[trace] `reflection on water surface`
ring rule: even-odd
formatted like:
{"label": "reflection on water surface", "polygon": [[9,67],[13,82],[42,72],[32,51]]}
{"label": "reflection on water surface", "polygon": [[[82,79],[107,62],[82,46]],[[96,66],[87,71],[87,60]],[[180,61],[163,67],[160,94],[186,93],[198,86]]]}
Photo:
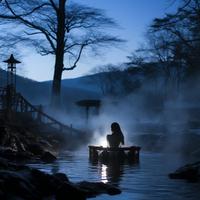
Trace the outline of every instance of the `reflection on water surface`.
{"label": "reflection on water surface", "polygon": [[113,184],[121,188],[122,192],[121,194],[116,196],[103,195],[93,198],[97,200],[104,200],[113,199],[117,200],[121,199],[126,200],[170,200],[197,200],[200,196],[200,183],[188,183],[183,180],[172,180],[168,178],[168,174],[185,163],[173,155],[167,155],[155,153],[141,153],[140,162],[139,164],[123,164],[116,162],[105,164],[97,162],[98,163],[91,163],[88,157],[88,153],[85,149],[84,151],[74,152],[66,152],[62,155],[59,158],[55,163],[49,164],[30,164],[30,166],[35,167],[43,171],[50,173],[62,172],[67,174],[69,178],[72,182],[78,182],[83,180],[92,181],[100,181]]}

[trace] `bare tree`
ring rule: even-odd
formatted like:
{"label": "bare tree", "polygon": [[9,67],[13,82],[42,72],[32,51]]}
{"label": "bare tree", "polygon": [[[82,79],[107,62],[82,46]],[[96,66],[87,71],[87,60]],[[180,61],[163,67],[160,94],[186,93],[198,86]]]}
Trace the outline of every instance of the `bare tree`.
{"label": "bare tree", "polygon": [[[200,72],[199,64],[200,64],[199,54],[200,50],[200,33],[199,35],[200,27],[200,0],[182,0],[176,12],[172,14],[167,14],[162,18],[155,18],[148,31],[148,37],[149,45],[147,51],[150,51],[156,61],[163,64],[163,70],[165,77],[166,82],[165,86],[170,88],[166,90],[169,90],[179,91],[181,82],[186,76],[191,75],[199,74]],[[178,90],[173,90],[176,88]]]}
{"label": "bare tree", "polygon": [[[122,40],[105,32],[107,28],[115,27],[116,23],[110,18],[108,18],[102,10],[70,2],[66,0],[4,0],[0,5],[0,15],[1,23],[4,23],[5,27],[11,27],[15,27],[9,35],[11,37],[18,41],[24,42],[33,45],[41,55],[46,55],[51,54],[55,56],[55,64],[52,88],[52,97],[51,102],[53,106],[60,105],[61,80],[63,71],[72,70],[76,67],[84,51],[90,48],[94,51],[100,47],[104,47],[107,45],[113,45],[123,41]],[[70,64],[65,65],[64,63],[68,60]],[[7,28],[7,32],[11,31]]]}
{"label": "bare tree", "polygon": [[[200,61],[196,60],[199,56],[200,44],[200,36],[199,32],[200,28],[200,0],[182,0],[179,8],[175,14],[168,14],[163,18],[159,18],[155,19],[151,27],[152,32],[157,35],[161,35],[161,34],[165,36],[165,46],[163,42],[161,42],[161,45],[157,48],[162,49],[166,49],[170,50],[171,54],[173,60],[181,60],[186,62],[188,66],[194,67]],[[159,38],[155,37],[157,39]]]}

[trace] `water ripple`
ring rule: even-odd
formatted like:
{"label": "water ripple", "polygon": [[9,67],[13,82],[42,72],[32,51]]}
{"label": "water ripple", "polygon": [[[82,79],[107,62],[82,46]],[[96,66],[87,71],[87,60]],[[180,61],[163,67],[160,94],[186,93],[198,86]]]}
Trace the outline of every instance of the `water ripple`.
{"label": "water ripple", "polygon": [[[122,194],[114,197],[115,200],[121,199],[126,200],[170,200],[195,200],[199,199],[200,195],[200,184],[188,183],[182,180],[172,180],[168,178],[168,173],[174,170],[182,164],[177,162],[176,158],[169,159],[166,155],[153,153],[155,154],[142,153],[141,156],[140,163],[136,165],[109,165],[107,166],[100,163],[94,164],[90,164],[88,157],[88,152],[84,151],[80,152],[67,152],[59,157],[58,161],[52,164],[29,164],[31,166],[46,172],[51,173],[61,172],[66,173],[71,181],[76,182],[84,180],[91,181],[99,181],[108,182],[117,186],[121,188]],[[112,197],[105,195],[101,195],[94,199],[99,200],[103,200],[112,199]]]}

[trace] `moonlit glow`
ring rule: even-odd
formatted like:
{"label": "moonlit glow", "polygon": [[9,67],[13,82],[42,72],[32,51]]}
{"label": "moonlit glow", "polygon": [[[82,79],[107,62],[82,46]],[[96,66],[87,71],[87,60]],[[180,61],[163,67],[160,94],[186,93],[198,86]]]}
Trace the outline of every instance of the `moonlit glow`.
{"label": "moonlit glow", "polygon": [[107,166],[103,164],[101,168],[101,180],[103,183],[107,183],[108,182],[107,177]]}
{"label": "moonlit glow", "polygon": [[98,143],[100,146],[107,147],[108,145],[106,138],[106,136],[102,136],[104,137],[100,137],[98,141]]}

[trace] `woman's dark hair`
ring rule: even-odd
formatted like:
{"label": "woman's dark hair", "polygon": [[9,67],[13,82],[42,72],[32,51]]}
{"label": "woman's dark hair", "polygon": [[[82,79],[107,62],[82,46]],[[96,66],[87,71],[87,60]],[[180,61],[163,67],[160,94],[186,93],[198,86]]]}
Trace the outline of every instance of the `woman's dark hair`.
{"label": "woman's dark hair", "polygon": [[117,122],[113,122],[111,125],[111,129],[112,133],[111,135],[107,135],[107,139],[110,147],[119,147],[120,143],[123,145],[124,145],[124,137],[119,124]]}
{"label": "woman's dark hair", "polygon": [[120,126],[117,122],[113,122],[111,125],[111,130],[114,132],[121,132],[121,130]]}

